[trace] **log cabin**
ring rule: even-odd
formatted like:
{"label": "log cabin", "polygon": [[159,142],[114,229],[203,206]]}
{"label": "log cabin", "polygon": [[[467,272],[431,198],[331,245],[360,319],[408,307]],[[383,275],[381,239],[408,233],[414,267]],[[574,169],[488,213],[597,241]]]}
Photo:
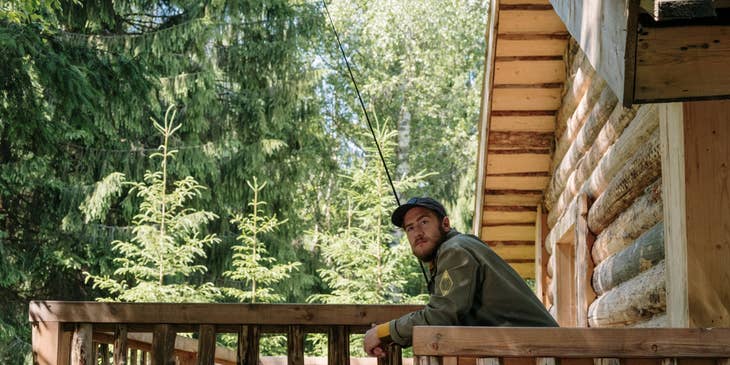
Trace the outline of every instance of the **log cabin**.
{"label": "log cabin", "polygon": [[534,279],[538,295],[563,327],[730,327],[730,265],[730,181],[727,176],[730,156],[730,74],[730,3],[725,1],[648,1],[492,0],[482,102],[474,231],[526,278]]}
{"label": "log cabin", "polygon": [[[537,294],[564,329],[421,327],[415,330],[414,351],[416,364],[615,364],[730,364],[730,329],[730,311],[730,100],[730,0],[491,0],[481,109],[474,231],[526,279],[534,280]],[[415,309],[408,306],[204,305],[32,302],[30,309],[35,364],[95,363],[101,351],[100,363],[109,364],[113,345],[113,363],[172,363],[259,363],[257,345],[261,332],[288,333],[288,364],[304,364],[302,339],[309,331],[329,334],[329,364],[349,364],[348,334]],[[214,350],[215,333],[239,333],[236,353]],[[400,349],[394,346],[382,364],[401,364]],[[191,344],[174,335],[181,331],[196,331],[199,340]]]}

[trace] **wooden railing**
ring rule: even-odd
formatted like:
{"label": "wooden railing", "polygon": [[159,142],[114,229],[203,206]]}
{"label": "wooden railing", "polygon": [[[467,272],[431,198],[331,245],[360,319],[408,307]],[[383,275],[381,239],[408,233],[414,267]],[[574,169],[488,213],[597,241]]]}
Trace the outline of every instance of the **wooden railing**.
{"label": "wooden railing", "polygon": [[415,327],[413,348],[414,364],[425,365],[437,364],[444,365],[470,364],[485,365],[607,365],[611,364],[630,365],[730,365],[730,328],[700,329],[660,328],[500,328],[478,327],[432,327]]}
{"label": "wooden railing", "polygon": [[[416,305],[318,305],[296,304],[184,304],[162,303],[118,303],[35,301],[30,303],[29,317],[32,327],[33,363],[43,365],[92,364],[152,364],[156,365],[181,364],[259,364],[259,341],[262,334],[282,333],[287,335],[288,353],[288,365],[304,365],[304,340],[307,333],[323,333],[328,335],[328,365],[350,364],[349,335],[355,333],[363,333],[374,323],[381,323],[421,308]],[[237,333],[237,349],[232,353],[222,353],[220,348],[216,351],[216,333]],[[391,344],[388,358],[379,360],[379,364],[401,365],[401,348]],[[196,340],[181,338],[177,333],[195,333]],[[198,347],[190,349],[190,343],[195,343]]]}

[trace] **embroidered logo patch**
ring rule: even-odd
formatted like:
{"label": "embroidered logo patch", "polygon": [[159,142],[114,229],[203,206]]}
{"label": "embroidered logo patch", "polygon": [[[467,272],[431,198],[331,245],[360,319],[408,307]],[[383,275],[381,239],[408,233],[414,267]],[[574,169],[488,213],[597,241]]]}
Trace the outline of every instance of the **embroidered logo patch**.
{"label": "embroidered logo patch", "polygon": [[450,275],[446,269],[443,274],[439,283],[439,288],[441,292],[444,296],[448,295],[453,286],[453,281],[450,276]]}

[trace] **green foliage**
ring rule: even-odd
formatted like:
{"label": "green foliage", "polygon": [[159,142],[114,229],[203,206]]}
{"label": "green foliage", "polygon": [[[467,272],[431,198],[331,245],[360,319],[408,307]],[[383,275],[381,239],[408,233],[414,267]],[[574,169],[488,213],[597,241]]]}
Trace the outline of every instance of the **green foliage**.
{"label": "green foliage", "polygon": [[259,185],[258,180],[255,176],[252,182],[246,182],[254,193],[252,201],[248,204],[252,211],[247,215],[237,214],[230,222],[236,224],[241,233],[237,238],[240,243],[233,246],[232,270],[224,272],[225,276],[242,283],[245,289],[235,288],[226,288],[225,292],[242,302],[254,303],[259,302],[269,303],[282,301],[284,297],[274,292],[272,286],[290,277],[290,273],[302,264],[298,262],[283,264],[277,264],[276,258],[270,256],[262,237],[273,232],[286,221],[279,221],[275,214],[269,217],[263,213],[263,208],[267,203],[259,199],[259,195],[266,185],[266,183]]}
{"label": "green foliage", "polygon": [[[160,158],[160,170],[146,173],[144,182],[132,183],[132,188],[142,200],[139,210],[133,221],[133,238],[128,241],[118,240],[113,242],[113,248],[119,255],[114,261],[121,266],[115,270],[113,277],[85,273],[88,279],[93,280],[94,286],[109,292],[112,296],[104,299],[132,302],[204,302],[214,300],[219,294],[219,290],[211,283],[195,286],[189,284],[185,278],[195,273],[205,272],[206,266],[194,262],[206,256],[204,249],[221,241],[213,234],[201,235],[201,228],[218,217],[213,213],[186,207],[189,201],[199,196],[204,188],[191,176],[171,183],[172,189],[168,191],[168,160],[172,159],[178,150],[168,148],[169,140],[182,125],[174,125],[175,105],[168,107],[163,126],[154,121],[154,126],[162,134],[163,142],[159,148],[160,152],[153,153],[150,158]],[[88,216],[95,212],[96,205],[86,205],[93,211]]]}
{"label": "green foliage", "polygon": [[[356,77],[365,98],[375,113],[385,120],[394,123],[397,130],[396,176],[425,170],[435,172],[416,187],[399,191],[403,196],[418,195],[430,195],[443,201],[458,223],[467,226],[471,225],[474,190],[473,186],[477,136],[476,129],[481,88],[480,72],[484,61],[484,30],[486,22],[486,2],[477,0],[389,0],[367,1],[334,0],[328,5],[352,62],[356,67]],[[331,111],[342,117],[343,124],[354,119],[354,111],[359,109],[346,73],[335,72],[328,74],[327,81],[333,86]],[[327,64],[340,64],[340,56],[334,44],[330,43],[324,47],[322,54],[329,57]]]}
{"label": "green foliage", "polygon": [[[187,289],[228,281],[222,273],[234,270],[231,252],[237,244],[237,222],[230,221],[243,203],[253,200],[254,192],[241,186],[257,175],[267,187],[255,198],[288,223],[261,237],[270,258],[302,264],[288,278],[268,286],[285,302],[303,302],[313,293],[331,294],[332,288],[316,274],[324,265],[319,254],[320,235],[359,237],[382,223],[376,239],[390,252],[398,250],[385,217],[394,206],[387,189],[379,193],[381,200],[363,203],[375,195],[358,189],[352,182],[370,161],[363,160],[372,137],[359,135],[363,127],[351,84],[343,71],[340,56],[322,16],[321,2],[302,0],[128,0],[11,0],[0,3],[0,176],[0,348],[20,350],[0,352],[0,363],[21,363],[30,340],[26,303],[31,299],[88,300],[113,294],[83,281],[83,271],[115,280],[110,289],[139,287],[137,299],[156,291],[161,299],[179,293],[188,300],[211,300],[212,287],[199,298]],[[483,43],[485,6],[479,1],[336,1],[328,2],[371,111],[398,131],[396,154],[388,158],[397,181],[415,171],[435,171],[416,185],[398,185],[401,194],[430,194],[444,199],[452,212],[468,223],[471,206],[476,118]],[[141,254],[142,242],[153,242],[160,230],[134,229],[141,226],[160,227],[151,217],[160,212],[141,217],[163,190],[151,188],[163,178],[147,172],[160,169],[158,158],[149,159],[160,143],[149,118],[162,119],[168,105],[176,105],[182,126],[168,142],[178,151],[175,164],[166,165],[168,178],[183,185],[167,184],[167,200],[179,190],[186,208],[194,210],[173,229],[166,217],[165,237],[180,240],[198,226],[200,241],[211,231],[222,241],[186,252],[187,269],[164,277],[165,288],[159,286],[159,271],[149,259],[149,270],[136,271],[115,260],[122,251],[109,249],[109,242],[119,243],[131,256]],[[398,277],[402,295],[394,287],[387,300],[403,300],[424,290],[413,259],[381,268],[409,274]],[[135,282],[134,275],[149,275],[144,283]],[[216,212],[221,220],[200,212]]]}
{"label": "green foliage", "polygon": [[[354,169],[351,175],[343,177],[348,181],[343,194],[348,203],[346,226],[332,233],[324,233],[315,237],[318,241],[326,266],[318,271],[331,291],[325,294],[315,294],[310,297],[309,301],[329,303],[399,303],[408,302],[415,293],[404,292],[405,285],[413,276],[415,267],[407,263],[415,261],[410,252],[410,247],[402,241],[394,241],[389,216],[393,206],[391,192],[374,143],[369,143],[365,151],[364,166]],[[377,123],[375,130],[386,161],[392,160],[395,148],[395,132]],[[404,177],[396,182],[396,189],[406,189],[413,186],[429,175],[422,172],[413,176]]]}

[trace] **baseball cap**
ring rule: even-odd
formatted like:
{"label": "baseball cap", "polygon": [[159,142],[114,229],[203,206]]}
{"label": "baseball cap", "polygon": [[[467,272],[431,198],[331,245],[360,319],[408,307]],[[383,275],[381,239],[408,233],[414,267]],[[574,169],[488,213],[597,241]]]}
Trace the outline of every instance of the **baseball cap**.
{"label": "baseball cap", "polygon": [[391,222],[398,227],[402,227],[404,218],[407,212],[412,208],[419,206],[433,211],[443,217],[447,216],[446,211],[442,204],[435,200],[429,197],[413,197],[403,204],[396,208],[391,217]]}

